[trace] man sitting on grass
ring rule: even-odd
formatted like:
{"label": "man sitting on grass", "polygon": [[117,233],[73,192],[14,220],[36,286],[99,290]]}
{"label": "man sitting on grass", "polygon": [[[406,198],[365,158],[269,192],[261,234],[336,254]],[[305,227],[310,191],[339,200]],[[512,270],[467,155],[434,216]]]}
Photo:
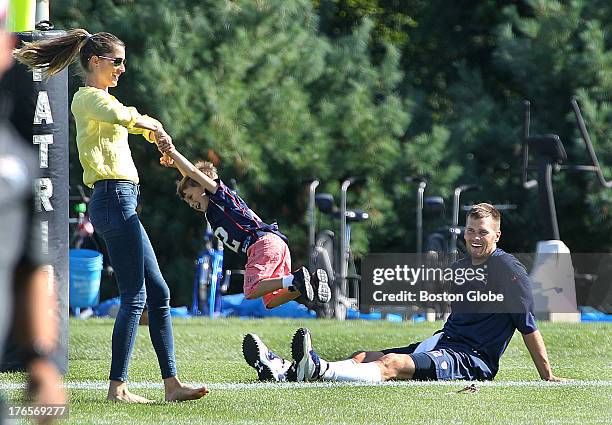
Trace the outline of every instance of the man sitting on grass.
{"label": "man sitting on grass", "polygon": [[[526,269],[516,258],[496,247],[500,237],[500,213],[494,206],[484,203],[473,206],[467,216],[465,239],[469,257],[458,261],[453,266],[454,270],[480,268],[486,270],[487,277],[484,281],[475,279],[464,283],[460,290],[479,288],[486,291],[493,290],[505,292],[509,302],[502,310],[485,312],[473,305],[452,303],[453,311],[442,329],[425,341],[403,347],[371,352],[360,351],[352,355],[348,360],[329,362],[319,358],[313,348],[310,332],[302,327],[294,334],[291,348],[294,362],[283,377],[290,381],[310,381],[314,380],[379,382],[390,380],[492,380],[498,372],[500,359],[514,333],[518,329],[542,380],[563,381],[552,373],[542,335],[536,325],[533,313],[533,301]],[[269,351],[261,341],[259,349],[264,363],[284,367],[284,360],[268,355]]]}

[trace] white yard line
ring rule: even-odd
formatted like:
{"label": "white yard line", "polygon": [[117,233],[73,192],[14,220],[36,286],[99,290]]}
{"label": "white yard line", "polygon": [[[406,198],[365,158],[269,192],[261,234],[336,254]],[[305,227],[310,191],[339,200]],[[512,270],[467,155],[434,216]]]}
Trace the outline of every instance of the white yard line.
{"label": "white yard line", "polygon": [[[411,387],[464,386],[473,382],[463,381],[395,381],[380,383],[358,382],[301,382],[297,383],[289,382],[277,383],[271,382],[229,383],[188,383],[194,386],[206,385],[210,390],[246,390],[279,389],[318,388],[351,387]],[[492,381],[474,382],[477,386],[501,388],[508,387],[531,387],[546,388],[569,387],[612,387],[612,381],[583,381],[577,380],[557,383],[538,381]],[[107,390],[109,381],[69,381],[65,383],[65,388],[72,390]],[[163,389],[163,384],[159,382],[129,382],[129,387],[136,389]],[[13,383],[0,383],[0,390],[13,390],[25,388],[25,384]]]}

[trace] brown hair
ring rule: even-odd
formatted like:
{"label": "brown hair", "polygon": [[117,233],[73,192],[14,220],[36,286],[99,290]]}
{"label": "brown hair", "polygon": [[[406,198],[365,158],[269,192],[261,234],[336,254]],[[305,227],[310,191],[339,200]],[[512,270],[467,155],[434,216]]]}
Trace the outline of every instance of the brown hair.
{"label": "brown hair", "polygon": [[467,218],[482,219],[482,218],[491,217],[493,221],[497,224],[498,229],[500,228],[501,218],[501,214],[499,210],[492,205],[487,203],[480,203],[472,206],[470,210],[467,215]]}
{"label": "brown hair", "polygon": [[[212,179],[218,178],[217,168],[209,161],[200,161],[195,163],[195,167],[204,174]],[[188,176],[184,176],[177,184],[177,194],[180,198],[184,200],[185,190],[191,187],[197,187],[200,185]]]}
{"label": "brown hair", "polygon": [[85,29],[71,29],[63,36],[30,42],[25,42],[24,46],[14,51],[14,55],[17,60],[31,68],[47,66],[46,75],[51,76],[58,73],[68,66],[79,56],[79,61],[82,68],[87,71],[90,58],[94,56],[110,55],[116,46],[126,46],[119,38],[107,32],[99,32],[91,35]]}

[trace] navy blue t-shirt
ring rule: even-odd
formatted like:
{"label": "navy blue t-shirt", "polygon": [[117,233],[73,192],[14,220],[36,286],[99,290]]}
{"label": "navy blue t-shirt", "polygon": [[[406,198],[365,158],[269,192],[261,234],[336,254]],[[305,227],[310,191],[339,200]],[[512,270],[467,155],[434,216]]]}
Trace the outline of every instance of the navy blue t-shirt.
{"label": "navy blue t-shirt", "polygon": [[497,248],[484,264],[477,266],[472,266],[470,257],[458,261],[453,265],[453,269],[462,268],[473,268],[486,266],[486,277],[484,281],[478,280],[469,281],[462,285],[463,291],[472,290],[477,288],[483,291],[492,291],[498,293],[504,293],[508,302],[501,312],[491,312],[485,313],[475,312],[471,306],[468,311],[464,305],[451,303],[452,312],[442,330],[445,335],[435,348],[448,348],[458,351],[464,351],[478,355],[489,367],[494,377],[499,369],[499,360],[517,328],[524,336],[537,330],[533,309],[533,302],[529,279],[525,267],[512,255],[502,250]]}
{"label": "navy blue t-shirt", "polygon": [[220,180],[216,179],[218,187],[215,193],[206,192],[209,198],[209,204],[205,215],[211,226],[215,235],[232,251],[245,256],[249,247],[260,237],[268,233],[274,233],[287,242],[287,238],[279,231],[276,223],[266,224],[255,214],[239,196],[233,192]]}

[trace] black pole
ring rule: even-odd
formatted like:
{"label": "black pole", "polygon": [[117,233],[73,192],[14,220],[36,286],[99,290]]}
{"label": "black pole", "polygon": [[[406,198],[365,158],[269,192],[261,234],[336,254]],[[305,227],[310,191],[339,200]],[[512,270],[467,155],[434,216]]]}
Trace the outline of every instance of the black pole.
{"label": "black pole", "polygon": [[543,214],[545,229],[545,236],[546,240],[560,240],[560,236],[558,227],[554,195],[552,185],[552,175],[553,167],[551,158],[547,156],[541,156],[539,160],[538,169],[538,183],[540,203]]}

